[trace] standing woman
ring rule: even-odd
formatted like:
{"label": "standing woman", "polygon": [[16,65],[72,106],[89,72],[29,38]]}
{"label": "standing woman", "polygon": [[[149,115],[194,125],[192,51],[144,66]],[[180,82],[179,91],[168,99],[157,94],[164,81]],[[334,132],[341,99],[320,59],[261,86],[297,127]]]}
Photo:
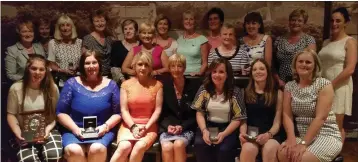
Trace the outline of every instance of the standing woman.
{"label": "standing woman", "polygon": [[[245,91],[245,96],[247,112],[247,122],[242,124],[240,130],[240,141],[242,146],[242,150],[240,156],[240,161],[247,162],[255,162],[260,149],[262,156],[264,162],[277,162],[277,151],[281,141],[280,134],[282,111],[282,103],[283,95],[282,91],[277,89],[271,71],[271,69],[267,62],[263,59],[256,59],[252,64],[250,79],[249,84]],[[251,135],[251,131],[257,139],[254,141],[247,141],[244,136]]]}
{"label": "standing woman", "polygon": [[[244,94],[242,90],[234,86],[234,78],[230,62],[223,58],[220,58],[213,61],[210,65],[208,70],[209,70],[205,78],[204,83],[199,89],[191,107],[197,111],[196,116],[197,123],[199,127],[197,130],[194,143],[197,160],[199,162],[234,162],[236,154],[234,149],[237,147],[238,127],[240,126],[241,120],[246,119],[246,111],[244,99]],[[209,128],[212,127],[218,129],[218,133],[214,142],[209,137]]]}
{"label": "standing woman", "polygon": [[[50,66],[53,71],[58,72],[58,76],[60,77],[60,82],[67,81],[68,77],[76,74],[77,69],[79,65],[79,61],[81,56],[81,50],[82,40],[77,37],[77,33],[76,28],[74,23],[70,17],[66,15],[63,15],[58,18],[55,28],[54,39],[50,40],[48,50],[48,60],[51,61]],[[61,88],[64,85],[60,85]]]}
{"label": "standing woman", "polygon": [[[210,46],[209,50],[210,49],[214,49],[218,47],[221,43],[222,41],[220,35],[220,30],[224,22],[224,12],[219,8],[216,7],[212,8],[207,12],[205,16],[205,21],[206,25],[204,26],[209,28],[209,32],[207,36],[208,42]],[[235,36],[236,38],[236,35]]]}
{"label": "standing woman", "polygon": [[95,50],[99,52],[102,56],[102,75],[105,76],[109,76],[111,73],[110,65],[111,61],[111,53],[113,40],[111,38],[107,27],[109,19],[106,12],[102,9],[98,9],[98,10],[93,11],[90,16],[90,20],[92,24],[92,32],[84,37],[83,40],[82,50],[84,51],[89,50]]}
{"label": "standing woman", "polygon": [[[61,137],[58,131],[54,129],[56,122],[56,117],[55,110],[58,99],[59,93],[58,89],[54,82],[44,56],[35,54],[29,57],[29,59],[25,67],[25,71],[23,79],[13,84],[10,89],[7,104],[7,121],[12,131],[21,145],[17,156],[19,161],[58,161],[62,156],[62,150]],[[39,141],[34,144],[24,143],[24,138],[22,135],[22,130],[24,130],[24,116],[25,114],[39,113],[43,113],[46,119],[45,136],[46,141]]]}
{"label": "standing woman", "polygon": [[178,45],[176,40],[170,37],[169,37],[168,33],[171,28],[171,22],[169,18],[168,17],[161,14],[157,16],[157,17],[154,24],[156,29],[157,35],[155,39],[154,40],[155,43],[163,48],[169,58],[176,50]]}
{"label": "standing woman", "polygon": [[129,157],[129,162],[138,162],[142,161],[145,151],[150,148],[157,138],[158,126],[157,121],[161,113],[163,97],[163,91],[162,84],[151,76],[153,65],[152,57],[145,52],[140,52],[133,58],[132,65],[136,75],[122,83],[120,92],[121,96],[120,100],[122,117],[124,122],[121,124],[117,139],[118,146],[110,161],[113,162],[127,162]]}
{"label": "standing woman", "polygon": [[311,49],[316,51],[316,43],[314,37],[311,36],[303,32],[303,29],[308,19],[308,15],[306,11],[301,9],[296,9],[290,13],[289,18],[289,34],[277,37],[275,41],[274,46],[276,64],[276,68],[277,74],[275,74],[275,79],[278,81],[280,88],[284,88],[284,87],[287,82],[292,80],[292,73],[291,66],[293,58],[296,53],[305,49]]}
{"label": "standing woman", "polygon": [[171,76],[170,82],[164,83],[163,88],[163,109],[161,113],[160,122],[160,129],[159,127],[160,136],[159,140],[160,140],[162,151],[162,158],[164,162],[185,162],[187,157],[186,152],[186,146],[192,142],[194,136],[194,132],[196,128],[195,115],[195,111],[190,108],[191,102],[192,102],[199,87],[198,82],[185,78],[184,73],[186,66],[186,60],[184,56],[179,54],[173,54],[169,59],[169,69]]}
{"label": "standing woman", "polygon": [[272,56],[272,40],[270,36],[269,35],[265,35],[263,20],[261,15],[257,12],[251,12],[246,15],[244,19],[244,23],[243,25],[245,36],[244,36],[239,39],[240,44],[242,44],[241,48],[244,50],[248,51],[250,58],[251,56],[251,61],[249,62],[252,62],[256,59],[260,58],[264,58],[267,63],[271,66]]}
{"label": "standing woman", "polygon": [[207,61],[208,57],[209,49],[208,41],[206,37],[195,32],[195,17],[194,12],[190,11],[187,11],[183,13],[183,18],[184,34],[178,38],[178,46],[177,53],[183,54],[186,58],[187,60],[187,64],[185,74],[189,74],[193,76],[198,75],[204,75],[205,72],[208,65]]}
{"label": "standing woman", "polygon": [[[320,77],[321,68],[321,64],[317,54],[313,50],[309,49],[296,54],[292,61],[292,72],[294,77],[293,81],[288,82],[285,86],[283,101],[283,123],[287,136],[287,140],[280,147],[278,153],[278,158],[280,162],[294,161],[303,162],[331,162],[340,152],[342,148],[342,139],[339,131],[334,113],[331,111],[334,92],[331,82],[324,78]],[[297,125],[298,133],[296,137],[294,123]]]}
{"label": "standing woman", "polygon": [[352,111],[352,103],[353,87],[352,74],[354,73],[357,62],[357,41],[353,38],[347,35],[345,29],[350,20],[350,18],[347,9],[343,7],[335,9],[332,14],[331,25],[331,35],[330,39],[325,40],[322,48],[318,55],[323,63],[322,66],[322,75],[326,78],[331,81],[335,92],[332,111],[336,114],[337,121],[344,143],[345,136],[345,132],[343,127],[344,115],[351,115]]}
{"label": "standing woman", "polygon": [[142,23],[139,28],[139,38],[141,42],[141,45],[133,47],[129,52],[124,61],[122,65],[122,69],[123,73],[133,76],[136,75],[134,67],[131,65],[133,60],[134,56],[143,51],[144,52],[148,53],[152,56],[153,62],[153,68],[151,76],[152,75],[160,75],[164,73],[168,72],[168,57],[163,49],[163,48],[158,45],[154,45],[152,42],[155,35],[155,28],[153,24],[147,23]]}
{"label": "standing woman", "polygon": [[[95,51],[88,50],[81,56],[79,69],[81,74],[82,75],[68,79],[61,92],[56,112],[59,123],[62,124],[63,128],[61,132],[63,141],[62,142],[65,153],[65,157],[68,162],[82,162],[86,161],[91,162],[103,162],[106,160],[107,152],[107,148],[114,138],[116,130],[114,128],[121,120],[119,104],[119,88],[115,82],[101,75],[102,68],[100,59],[101,55]],[[82,119],[87,116],[97,116],[96,130],[98,130],[98,138],[84,139],[82,133],[84,124]]]}
{"label": "standing woman", "polygon": [[51,23],[49,19],[47,18],[40,18],[37,23],[38,40],[41,44],[44,49],[46,58],[48,57],[48,44],[51,38]]}
{"label": "standing woman", "polygon": [[7,78],[14,82],[22,79],[23,77],[26,66],[26,64],[31,54],[38,54],[44,56],[45,56],[45,53],[43,47],[38,43],[33,43],[34,37],[34,26],[32,22],[27,20],[23,21],[21,21],[17,23],[16,30],[17,34],[18,34],[20,39],[16,44],[11,46],[7,48],[6,52],[5,61],[5,67]]}
{"label": "standing woman", "polygon": [[118,83],[119,81],[123,82],[125,79],[122,73],[122,72],[121,68],[126,57],[129,51],[134,47],[139,45],[139,41],[137,38],[138,26],[137,22],[131,19],[127,19],[122,22],[121,27],[124,36],[124,40],[115,41],[112,46],[111,57],[111,69],[112,79],[116,81]]}

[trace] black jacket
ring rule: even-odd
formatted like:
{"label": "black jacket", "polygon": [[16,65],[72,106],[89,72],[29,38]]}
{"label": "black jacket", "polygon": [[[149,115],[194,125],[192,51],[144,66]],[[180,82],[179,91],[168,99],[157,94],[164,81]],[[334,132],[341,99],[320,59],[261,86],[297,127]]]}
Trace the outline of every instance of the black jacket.
{"label": "black jacket", "polygon": [[201,83],[200,81],[196,80],[192,80],[185,78],[185,83],[181,100],[180,101],[180,107],[178,101],[176,97],[174,86],[172,80],[164,82],[163,85],[163,102],[162,111],[159,120],[160,125],[159,132],[167,132],[168,125],[180,125],[183,127],[183,131],[190,130],[195,131],[197,126],[196,121],[196,111],[190,108],[190,106]]}

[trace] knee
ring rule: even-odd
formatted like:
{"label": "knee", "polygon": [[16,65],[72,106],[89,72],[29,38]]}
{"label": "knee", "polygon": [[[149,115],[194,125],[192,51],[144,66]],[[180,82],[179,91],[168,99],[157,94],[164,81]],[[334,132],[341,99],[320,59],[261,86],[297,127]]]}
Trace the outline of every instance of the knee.
{"label": "knee", "polygon": [[286,152],[282,149],[282,145],[281,147],[280,145],[277,151],[277,157],[279,160],[281,162],[285,161],[287,156],[286,157]]}
{"label": "knee", "polygon": [[49,161],[56,160],[56,161],[62,158],[62,148],[55,148],[57,149],[48,150],[46,149],[47,151],[44,150],[42,154],[45,160],[45,161]]}
{"label": "knee", "polygon": [[84,153],[84,151],[80,145],[76,144],[70,144],[66,146],[65,149],[65,153],[67,157],[76,156],[82,156],[86,155]]}
{"label": "knee", "polygon": [[130,142],[126,141],[123,141],[119,143],[116,151],[119,152],[121,152],[125,154],[129,154],[132,148],[132,144]]}
{"label": "knee", "polygon": [[87,153],[92,154],[101,154],[106,153],[107,149],[105,146],[99,143],[94,143],[90,145],[89,152]]}
{"label": "knee", "polygon": [[262,152],[264,153],[268,153],[272,154],[270,153],[274,153],[276,154],[279,147],[280,147],[279,143],[275,140],[269,140],[263,147]]}
{"label": "knee", "polygon": [[185,149],[186,145],[184,141],[182,140],[175,140],[174,143],[174,150],[179,150],[182,149],[180,150]]}
{"label": "knee", "polygon": [[27,162],[40,161],[40,160],[36,152],[32,153],[32,150],[26,150],[28,151],[19,150],[21,151],[17,154],[17,158],[18,158],[20,162]]}
{"label": "knee", "polygon": [[257,146],[252,143],[248,142],[244,143],[242,146],[241,155],[248,156],[246,155],[250,155],[257,156],[258,148]]}
{"label": "knee", "polygon": [[162,152],[172,152],[173,151],[173,147],[174,147],[172,142],[165,142],[161,143]]}
{"label": "knee", "polygon": [[144,152],[146,150],[147,144],[143,141],[140,141],[136,142],[136,143],[134,147],[133,146],[133,151],[138,152]]}

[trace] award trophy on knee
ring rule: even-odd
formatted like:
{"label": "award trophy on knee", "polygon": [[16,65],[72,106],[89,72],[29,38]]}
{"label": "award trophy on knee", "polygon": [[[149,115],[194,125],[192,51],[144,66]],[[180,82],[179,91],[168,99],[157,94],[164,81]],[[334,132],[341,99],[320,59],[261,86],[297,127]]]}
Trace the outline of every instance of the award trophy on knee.
{"label": "award trophy on knee", "polygon": [[46,122],[45,116],[43,113],[39,112],[30,112],[28,113],[24,113],[22,114],[23,120],[23,127],[22,134],[21,136],[26,140],[23,142],[30,143],[35,143],[39,141],[44,141]]}
{"label": "award trophy on knee", "polygon": [[98,132],[99,134],[98,130],[95,130],[97,126],[97,116],[86,116],[88,117],[83,117],[83,125],[84,127],[81,133],[84,139],[85,137],[85,139],[92,138],[98,138]]}

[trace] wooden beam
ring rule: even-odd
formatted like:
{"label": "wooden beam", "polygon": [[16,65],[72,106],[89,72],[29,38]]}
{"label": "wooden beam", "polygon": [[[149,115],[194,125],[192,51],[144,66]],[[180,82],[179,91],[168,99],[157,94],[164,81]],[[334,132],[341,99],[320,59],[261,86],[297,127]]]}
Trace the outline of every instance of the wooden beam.
{"label": "wooden beam", "polygon": [[332,7],[332,3],[331,1],[328,1],[324,2],[324,19],[323,36],[323,40],[328,39],[330,36],[330,27],[331,15]]}

